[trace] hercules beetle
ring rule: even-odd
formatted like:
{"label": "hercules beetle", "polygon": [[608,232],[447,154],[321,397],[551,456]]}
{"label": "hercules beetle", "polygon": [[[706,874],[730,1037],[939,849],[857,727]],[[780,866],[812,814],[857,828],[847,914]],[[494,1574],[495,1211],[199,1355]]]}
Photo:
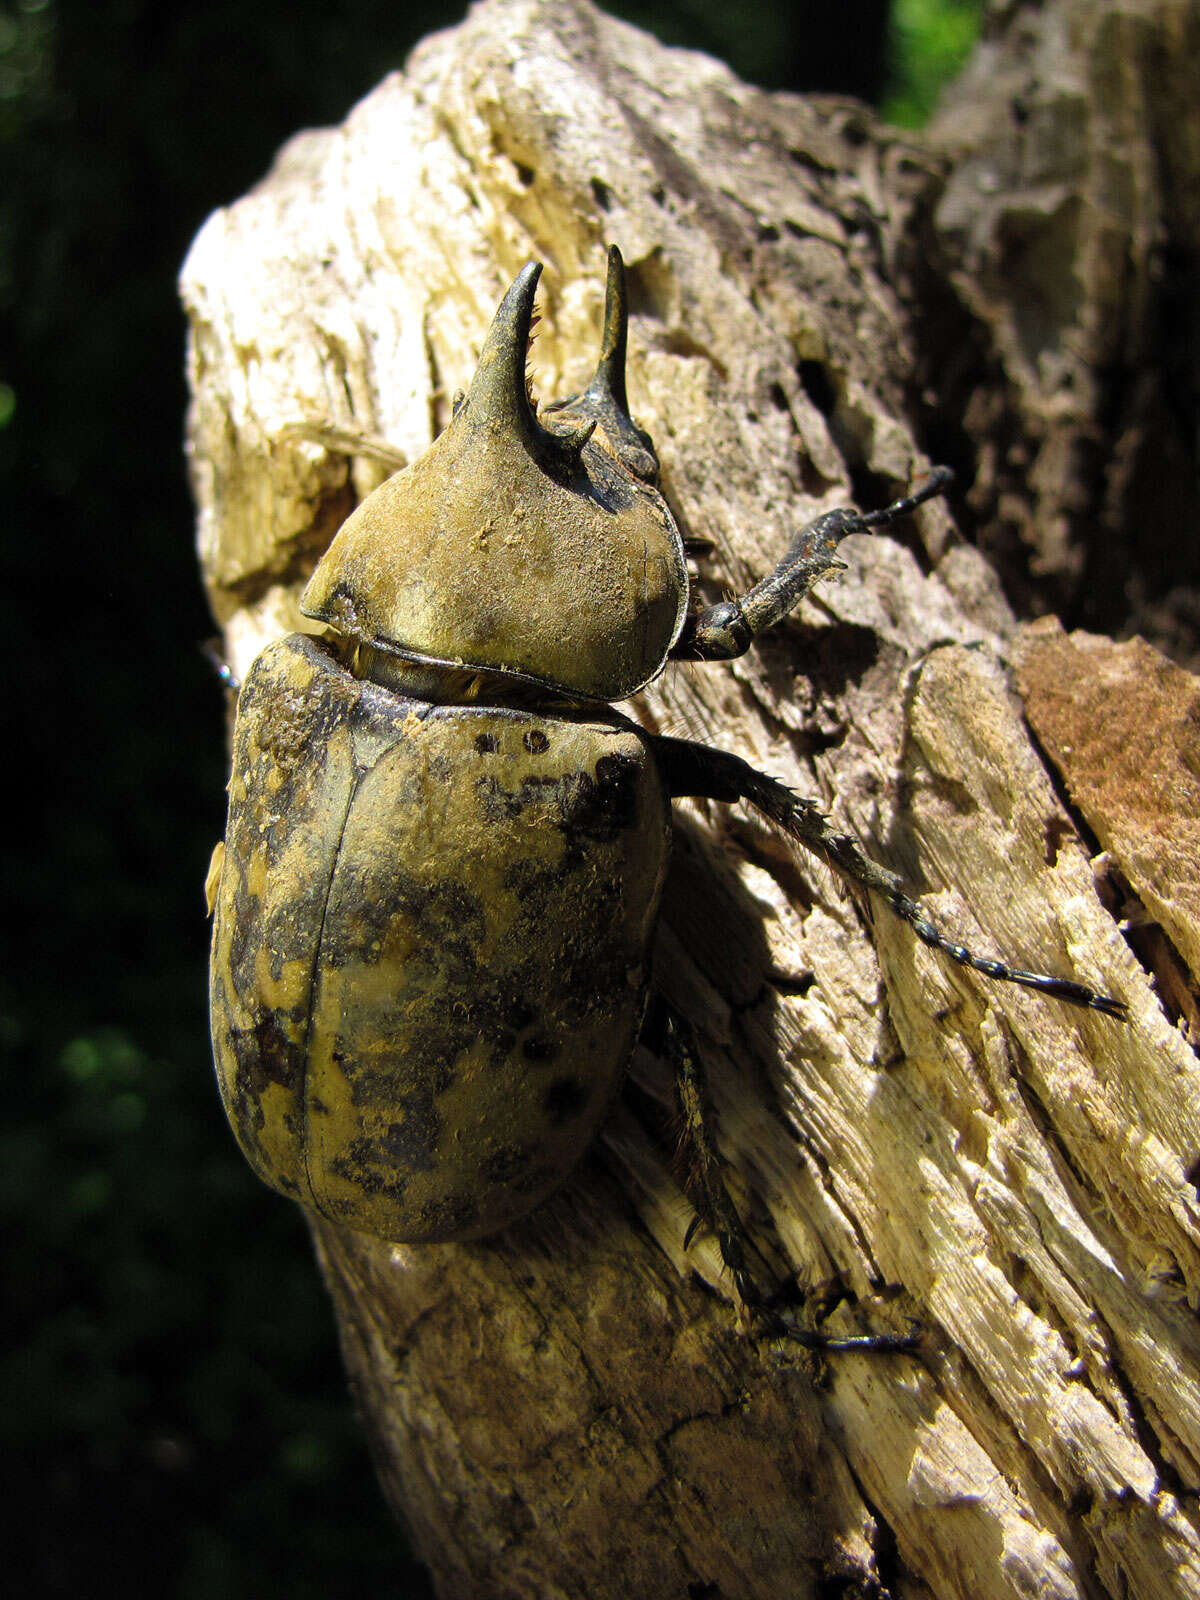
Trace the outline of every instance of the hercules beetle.
{"label": "hercules beetle", "polygon": [[714,1227],[738,1294],[764,1327],[824,1348],[904,1348],[906,1337],[827,1338],[784,1324],[757,1293],[712,1138],[699,1056],[687,1020],[657,996],[647,1018],[651,944],[668,857],[673,797],[749,802],[853,885],[872,890],[929,945],[972,970],[1120,1017],[1122,1004],[1075,981],[1023,972],[947,939],[901,887],[807,801],[730,753],[649,733],[611,708],[677,661],[734,659],[832,569],[843,536],[891,522],[946,487],[950,474],[938,469],[919,492],[870,515],[838,509],[803,527],[774,571],[744,596],[689,613],[683,539],[661,493],[654,445],[628,412],[624,372],[627,320],[623,262],[611,249],[600,361],[586,390],[536,416],[524,373],[540,264],[529,261],[500,303],[470,387],[432,447],[361,502],[318,563],[300,603],[305,615],[333,630],[325,639],[297,633],[262,651],[239,693],[225,850],[216,888],[211,983],[213,1051],[228,1117],[250,1164],[268,1184],[337,1222],[393,1242],[468,1240],[496,1231],[540,1204],[579,1162],[617,1091],[642,1028],[675,1069],[702,1217]]}

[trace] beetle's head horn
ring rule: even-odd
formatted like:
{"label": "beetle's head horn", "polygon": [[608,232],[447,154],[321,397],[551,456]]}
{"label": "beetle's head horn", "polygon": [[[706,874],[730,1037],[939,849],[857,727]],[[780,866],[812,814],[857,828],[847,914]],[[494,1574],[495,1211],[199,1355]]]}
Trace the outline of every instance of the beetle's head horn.
{"label": "beetle's head horn", "polygon": [[465,412],[472,425],[514,432],[544,467],[571,469],[598,423],[596,418],[571,419],[565,427],[551,431],[539,422],[529,394],[526,364],[533,323],[536,286],[542,270],[541,263],[531,260],[525,265],[505,295],[493,319],[463,405],[455,413]]}
{"label": "beetle's head horn", "polygon": [[628,304],[625,268],[619,249],[614,245],[609,247],[604,318],[599,359],[591,380],[579,395],[545,409],[558,425],[559,420],[590,419],[599,425],[598,439],[637,479],[656,485],[660,467],[649,435],[634,422],[629,411],[626,388],[626,365],[628,322]]}

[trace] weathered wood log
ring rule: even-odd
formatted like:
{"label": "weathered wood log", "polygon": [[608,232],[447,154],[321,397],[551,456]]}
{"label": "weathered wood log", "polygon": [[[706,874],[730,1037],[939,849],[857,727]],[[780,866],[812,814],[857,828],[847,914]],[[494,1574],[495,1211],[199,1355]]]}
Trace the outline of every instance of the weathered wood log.
{"label": "weathered wood log", "polygon": [[1003,573],[1008,590],[1036,609],[1068,607],[1088,627],[1139,629],[1194,666],[1200,663],[1200,542],[1178,536],[1200,518],[1197,436],[1200,418],[1200,103],[1196,91],[1200,46],[1200,3],[1189,0],[1057,0],[1049,6],[993,4],[981,45],[945,98],[928,140],[949,157],[948,176],[935,210],[942,269],[954,292],[923,331],[923,357],[937,372],[938,410],[945,425],[965,431],[975,464],[970,503],[978,541]]}
{"label": "weathered wood log", "polygon": [[[631,708],[651,727],[721,744],[816,798],[975,947],[1088,981],[1130,1003],[1129,1025],[963,974],[744,813],[685,807],[656,956],[657,981],[698,1027],[737,1199],[763,1250],[762,1275],[799,1284],[806,1317],[830,1331],[922,1327],[915,1355],[814,1357],[740,1334],[713,1242],[684,1243],[692,1213],[673,1174],[671,1091],[665,1068],[643,1049],[597,1149],[562,1192],[526,1222],[483,1244],[398,1248],[312,1220],[356,1392],[385,1486],[446,1597],[706,1595],[1200,1596],[1200,1343],[1194,1315],[1200,1296],[1200,1071],[1187,1037],[1165,1013],[1109,907],[1196,927],[1194,878],[1164,894],[1100,785],[1067,773],[1074,816],[1025,728],[1009,667],[1017,649],[1049,754],[1071,745],[1068,685],[1082,654],[1045,665],[1046,635],[1019,634],[992,570],[935,503],[897,535],[849,539],[846,570],[742,662],[669,669]],[[269,639],[304,624],[294,604],[301,583],[342,518],[383,471],[290,431],[304,417],[383,435],[412,457],[443,427],[501,292],[528,256],[546,261],[532,385],[543,400],[578,388],[596,348],[606,242],[620,243],[630,267],[630,401],[659,446],[666,492],[688,534],[710,541],[697,582],[706,599],[740,591],[770,568],[799,523],[839,503],[880,504],[928,466],[920,426],[940,401],[921,341],[938,296],[928,252],[942,164],[853,105],[757,92],[708,59],[667,49],[579,1],[487,0],[456,30],[430,39],[337,129],[300,136],[256,191],[208,221],[184,268],[193,398],[189,435],[204,573],[237,675]],[[1175,930],[1169,940],[1180,995],[1194,989],[1196,944]],[[1195,720],[1175,713],[1184,771],[1200,770]]]}

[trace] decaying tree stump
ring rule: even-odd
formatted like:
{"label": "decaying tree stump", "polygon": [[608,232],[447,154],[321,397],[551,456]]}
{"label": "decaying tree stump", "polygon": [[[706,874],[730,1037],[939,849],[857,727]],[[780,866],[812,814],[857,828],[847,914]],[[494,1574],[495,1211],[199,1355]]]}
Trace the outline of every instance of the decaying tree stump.
{"label": "decaying tree stump", "polygon": [[1194,0],[1062,0],[1046,6],[1002,2],[989,7],[993,20],[967,69],[948,94],[928,137],[951,163],[935,209],[941,264],[955,291],[922,326],[922,357],[936,376],[939,419],[966,434],[974,477],[969,499],[978,541],[1003,572],[1008,591],[1037,609],[1068,606],[1088,627],[1140,629],[1200,665],[1200,541],[1182,533],[1200,522],[1200,96],[1200,5]]}
{"label": "decaying tree stump", "polygon": [[[1197,979],[1195,805],[1200,750],[1194,681],[1152,655],[1100,667],[1106,641],[1070,640],[1048,622],[1018,631],[989,565],[936,503],[893,537],[852,537],[845,571],[742,662],[669,669],[631,708],[649,725],[731,748],[823,804],[975,947],[1092,983],[1129,1001],[1129,1025],[962,974],[743,812],[686,808],[656,954],[657,981],[698,1026],[736,1196],[763,1249],[762,1272],[806,1291],[803,1315],[831,1330],[923,1328],[916,1355],[813,1357],[739,1334],[713,1242],[684,1243],[692,1213],[671,1172],[674,1135],[668,1074],[644,1049],[598,1147],[562,1193],[527,1222],[481,1245],[396,1248],[312,1220],[355,1390],[387,1490],[447,1597],[926,1595],[1200,1596],[1199,1069],[1187,1036]],[[605,243],[619,242],[631,273],[631,406],[659,446],[666,492],[687,534],[708,541],[696,587],[709,600],[763,575],[801,522],[840,503],[881,504],[929,466],[927,425],[972,386],[972,448],[986,442],[988,383],[1014,413],[1002,338],[965,291],[984,271],[962,249],[963,197],[939,245],[934,229],[947,159],[881,128],[858,106],[759,93],[707,58],[666,49],[579,1],[487,0],[456,30],[430,39],[338,128],[297,137],[259,188],[206,224],[184,269],[193,392],[190,441],[205,576],[238,675],[267,640],[299,626],[299,585],[347,512],[383,472],[288,431],[305,417],[384,435],[411,457],[445,424],[501,292],[530,255],[546,261],[532,384],[543,401],[578,388],[597,346]],[[1179,746],[1164,782],[1124,786],[1114,776],[1137,733],[1152,752],[1155,715]],[[940,390],[933,330],[949,305],[973,328]],[[1042,503],[1006,456],[1004,496],[1033,527]],[[1172,808],[1190,805],[1188,871],[1171,876]],[[1138,705],[1127,739],[1088,739],[1103,719]],[[1133,951],[1113,915],[1156,925]],[[1026,693],[1042,750],[1021,721]]]}

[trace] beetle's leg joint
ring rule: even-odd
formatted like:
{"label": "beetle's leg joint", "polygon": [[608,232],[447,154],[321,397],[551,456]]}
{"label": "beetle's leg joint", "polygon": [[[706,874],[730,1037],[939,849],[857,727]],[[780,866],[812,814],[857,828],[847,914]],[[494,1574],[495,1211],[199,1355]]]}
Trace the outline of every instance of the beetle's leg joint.
{"label": "beetle's leg joint", "polygon": [[739,601],[732,600],[719,603],[687,618],[679,638],[672,651],[672,658],[697,661],[730,660],[745,654],[753,640],[754,634]]}

